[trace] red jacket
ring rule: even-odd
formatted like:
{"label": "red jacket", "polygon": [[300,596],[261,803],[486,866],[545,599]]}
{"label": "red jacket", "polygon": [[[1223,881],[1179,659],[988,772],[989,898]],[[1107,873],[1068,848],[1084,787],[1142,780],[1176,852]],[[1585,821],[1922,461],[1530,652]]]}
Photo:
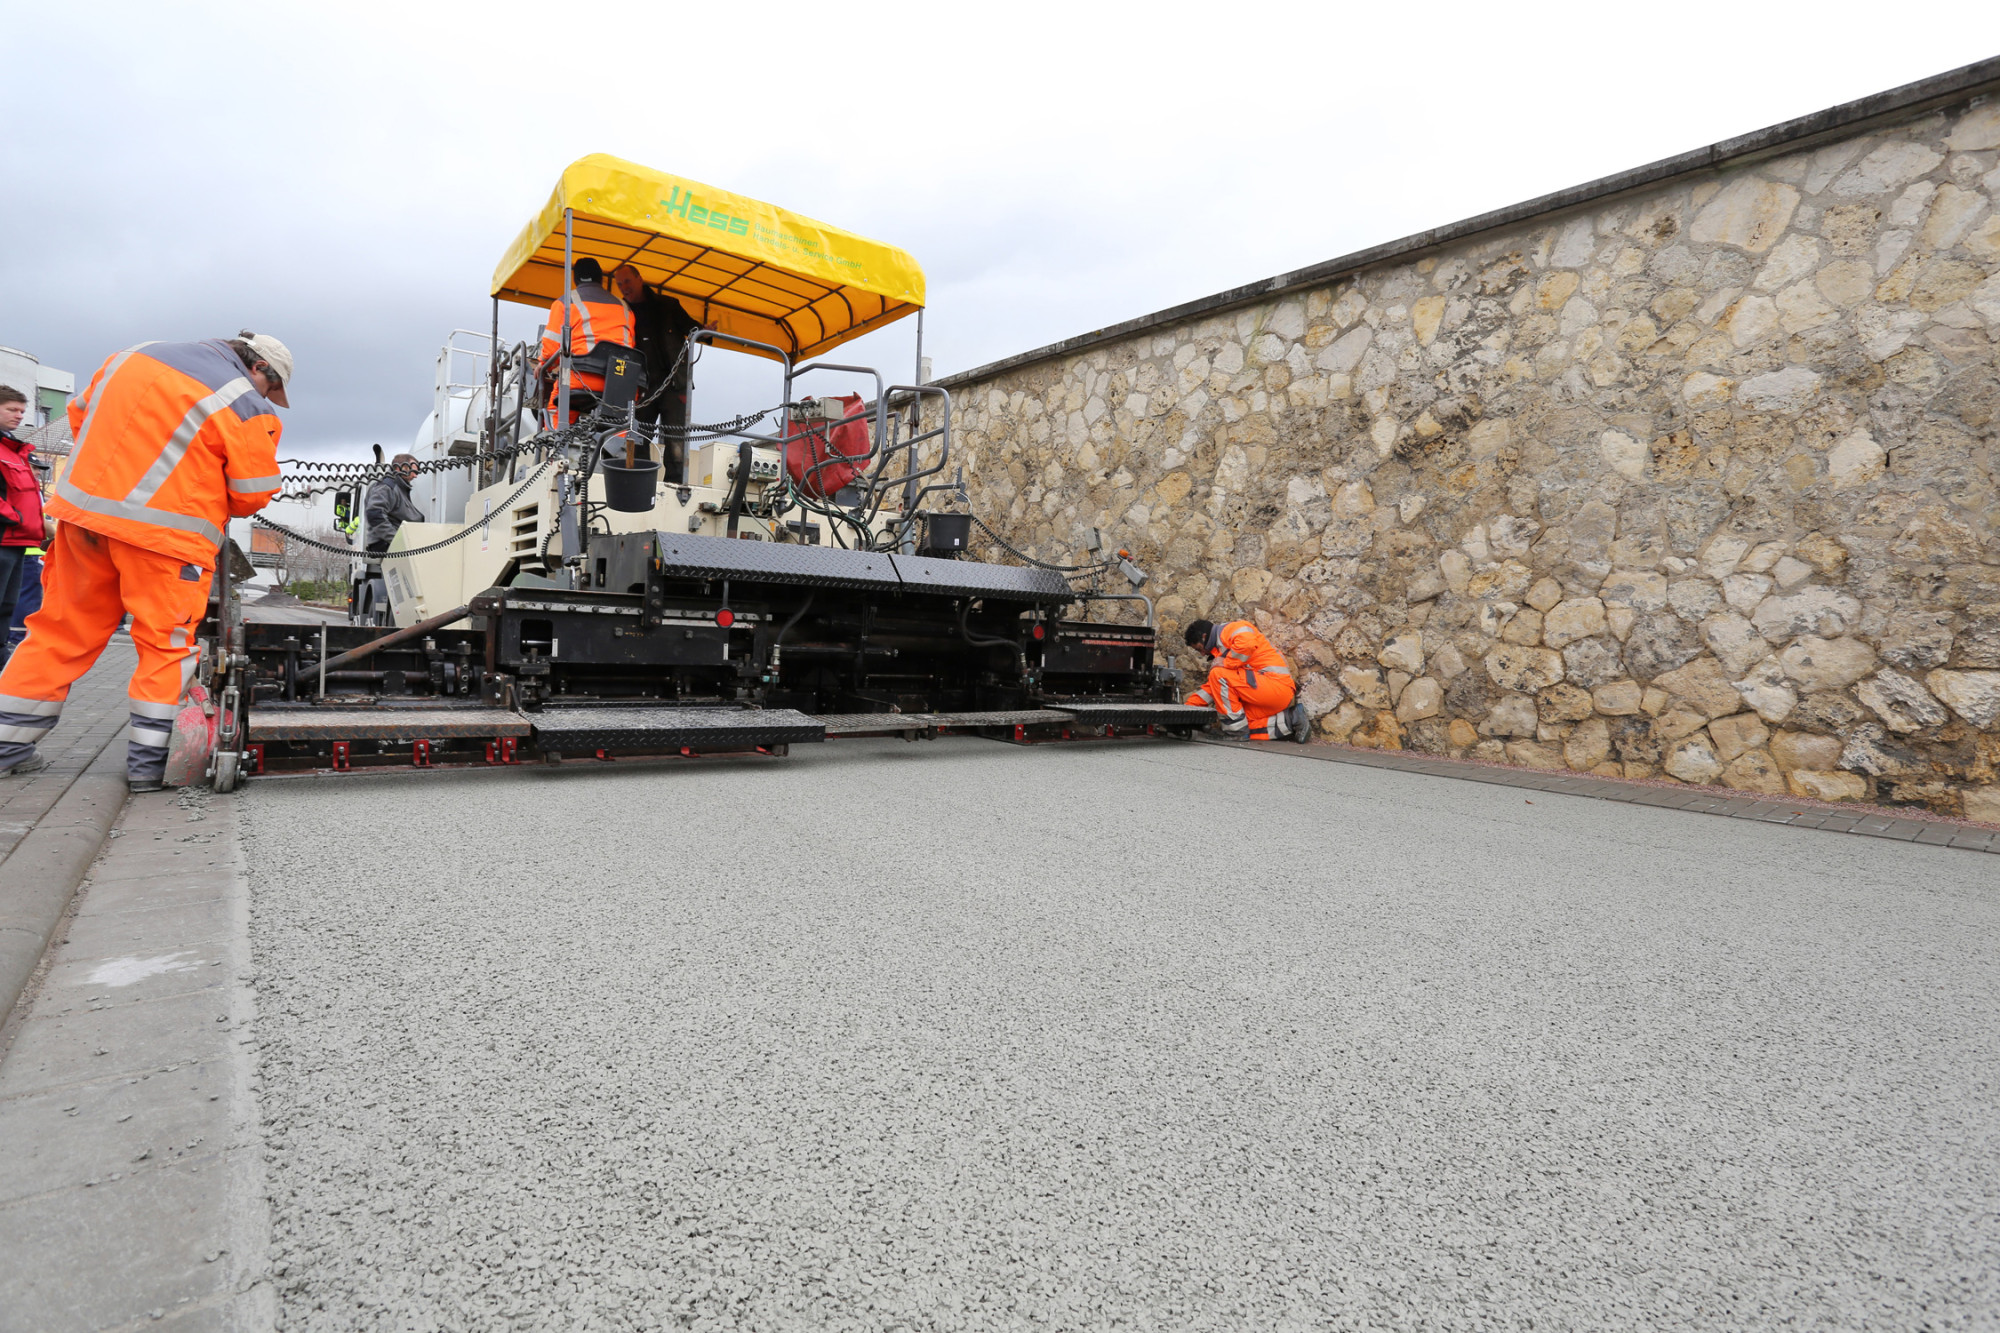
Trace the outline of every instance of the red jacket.
{"label": "red jacket", "polygon": [[0,546],[36,547],[45,543],[45,530],[39,481],[29,462],[32,445],[6,432],[0,432]]}

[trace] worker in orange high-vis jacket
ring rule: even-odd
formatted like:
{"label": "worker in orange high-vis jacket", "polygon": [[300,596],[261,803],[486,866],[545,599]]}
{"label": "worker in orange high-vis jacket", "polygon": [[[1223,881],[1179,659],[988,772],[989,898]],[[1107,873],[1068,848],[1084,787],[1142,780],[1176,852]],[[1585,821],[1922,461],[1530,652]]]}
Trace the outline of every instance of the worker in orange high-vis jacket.
{"label": "worker in orange high-vis jacket", "polygon": [[26,620],[26,636],[0,673],[0,775],[27,773],[46,766],[34,746],[57,723],[72,683],[91,668],[128,612],[139,663],[129,685],[128,783],[135,792],[160,789],[177,710],[197,665],[196,631],[206,612],[211,573],[229,518],[262,510],[280,488],[276,407],[286,406],[293,356],[277,338],[245,332],[234,340],[140,344],[110,357],[68,409],[75,450],[47,510],[60,523],[44,564],[42,608]]}
{"label": "worker in orange high-vis jacket", "polygon": [[571,419],[580,414],[579,397],[600,394],[605,385],[604,369],[608,362],[608,348],[632,349],[635,339],[632,310],[602,285],[602,266],[592,258],[576,259],[571,269],[575,284],[567,295],[553,302],[538,348],[539,374],[549,382],[549,410],[554,421],[559,411],[561,355],[566,317],[571,357]]}
{"label": "worker in orange high-vis jacket", "polygon": [[1250,621],[1238,620],[1219,626],[1199,618],[1186,627],[1185,642],[1207,654],[1211,665],[1204,685],[1185,700],[1188,705],[1213,707],[1224,736],[1253,740],[1288,739],[1302,743],[1310,738],[1310,720],[1286,659]]}

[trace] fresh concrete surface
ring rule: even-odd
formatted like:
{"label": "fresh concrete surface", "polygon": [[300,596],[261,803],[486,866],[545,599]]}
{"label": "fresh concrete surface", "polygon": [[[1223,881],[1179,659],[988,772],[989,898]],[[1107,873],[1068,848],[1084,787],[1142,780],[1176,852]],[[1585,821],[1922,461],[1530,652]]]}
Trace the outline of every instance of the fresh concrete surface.
{"label": "fresh concrete surface", "polygon": [[[66,1331],[147,1327],[246,1330],[270,1327],[276,1306],[265,1274],[269,1231],[248,1037],[254,1010],[248,978],[248,904],[232,801],[190,791],[133,797],[91,871],[0,1065],[0,1330]],[[116,746],[122,800],[123,752]]]}
{"label": "fresh concrete surface", "polygon": [[4,1026],[44,956],[50,936],[69,905],[76,886],[100,848],[126,797],[124,736],[128,725],[127,684],[137,658],[128,637],[117,635],[92,670],[73,686],[61,720],[39,749],[49,766],[31,775],[0,777],[0,1026]]}
{"label": "fresh concrete surface", "polygon": [[790,759],[253,784],[239,807],[250,857],[280,1324],[294,1328],[1428,1328],[1977,1328],[2000,1307],[2000,1107],[1991,1076],[2000,1047],[2000,895],[1987,856],[1215,747],[1150,743],[1033,748],[953,740],[797,747]]}

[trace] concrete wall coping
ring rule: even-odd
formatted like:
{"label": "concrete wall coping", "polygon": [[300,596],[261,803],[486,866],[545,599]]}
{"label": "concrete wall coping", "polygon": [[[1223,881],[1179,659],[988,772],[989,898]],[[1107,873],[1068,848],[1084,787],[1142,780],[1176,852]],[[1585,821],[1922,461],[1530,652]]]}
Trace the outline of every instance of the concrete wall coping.
{"label": "concrete wall coping", "polygon": [[1549,194],[1095,330],[945,377],[935,382],[946,390],[991,378],[998,374],[1197,318],[1231,311],[1304,289],[1323,286],[1344,277],[1389,262],[1414,257],[1441,246],[1690,175],[1773,156],[2000,90],[2000,57],[1993,58]]}

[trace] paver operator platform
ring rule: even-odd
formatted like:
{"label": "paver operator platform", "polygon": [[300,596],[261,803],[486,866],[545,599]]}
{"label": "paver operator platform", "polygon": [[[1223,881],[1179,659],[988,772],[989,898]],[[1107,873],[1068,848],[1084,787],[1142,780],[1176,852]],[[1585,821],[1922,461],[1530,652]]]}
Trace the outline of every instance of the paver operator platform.
{"label": "paver operator platform", "polygon": [[[428,521],[403,523],[386,550],[358,557],[352,622],[315,628],[247,616],[228,594],[227,560],[202,635],[201,684],[179,730],[173,773],[226,790],[247,775],[763,751],[842,736],[977,733],[1021,741],[1191,733],[1213,714],[1179,701],[1178,674],[1158,657],[1153,607],[1130,556],[1093,549],[1079,562],[982,563],[964,558],[974,524],[952,456],[949,393],[930,384],[890,384],[878,370],[821,359],[840,343],[923,311],[924,275],[907,253],[763,203],[596,154],[573,163],[498,266],[485,378],[456,409],[451,444],[421,468],[458,477],[433,489]],[[709,349],[760,357],[778,372],[773,407],[709,427],[646,411]],[[609,298],[597,283],[577,298],[578,264],[680,308],[686,330],[664,372],[636,348],[590,335],[580,324]],[[286,482],[288,496],[336,492],[336,512],[355,513],[377,467],[309,464]],[[549,329],[537,347],[499,348],[498,302],[549,305]]]}

